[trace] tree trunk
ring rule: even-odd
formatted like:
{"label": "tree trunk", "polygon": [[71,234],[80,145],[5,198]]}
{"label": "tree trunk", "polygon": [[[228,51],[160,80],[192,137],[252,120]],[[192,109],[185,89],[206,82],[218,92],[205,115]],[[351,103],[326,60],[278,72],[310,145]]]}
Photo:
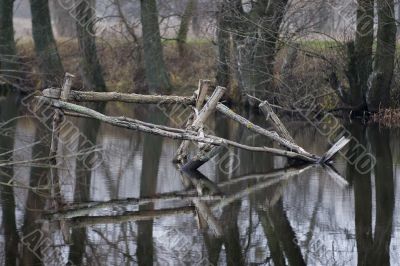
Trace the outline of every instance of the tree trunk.
{"label": "tree trunk", "polygon": [[389,107],[390,101],[390,91],[394,66],[396,43],[396,22],[394,18],[394,0],[378,0],[377,3],[378,22],[377,41],[376,55],[375,55],[373,67],[373,71],[370,76],[367,97],[367,103],[369,111],[376,111],[380,109]]}
{"label": "tree trunk", "polygon": [[[143,152],[142,169],[140,180],[140,197],[154,196],[157,191],[157,187],[158,171],[161,170],[160,165],[160,160],[162,152],[163,141],[162,138],[156,136],[146,135],[144,138],[143,147],[145,147]],[[154,219],[137,222],[138,231],[136,252],[139,265],[153,265],[154,261],[153,227]],[[147,118],[150,122],[154,122],[158,124],[164,124],[167,118],[164,116],[159,116],[152,107]],[[139,211],[154,211],[154,203],[139,205]],[[154,145],[152,149],[148,149],[148,147]]]}
{"label": "tree trunk", "polygon": [[298,55],[300,44],[298,43],[292,42],[287,44],[287,53],[280,70],[280,81],[285,83],[283,84],[290,86],[292,82],[293,72]]}
{"label": "tree trunk", "polygon": [[61,5],[59,1],[50,1],[50,9],[52,21],[55,29],[55,33],[57,37],[75,38],[77,34],[75,24],[75,20],[73,16],[70,11],[72,9],[65,8]]}
{"label": "tree trunk", "polygon": [[198,6],[196,6],[195,10],[192,17],[192,25],[191,27],[193,32],[196,37],[200,35],[201,31],[201,21],[200,16],[199,18],[200,13],[198,9]]}
{"label": "tree trunk", "polygon": [[321,1],[323,2],[319,3],[317,17],[318,15],[318,21],[317,29],[323,33],[327,34],[332,35],[332,22],[331,20],[334,15],[332,11],[333,11],[332,6],[328,1]]}
{"label": "tree trunk", "polygon": [[244,92],[262,99],[266,99],[267,93],[272,91],[273,69],[275,61],[276,49],[276,45],[279,35],[279,29],[281,25],[287,3],[287,0],[275,0],[273,1],[259,1],[255,3],[249,13],[245,13],[242,8],[240,1],[236,1],[236,10],[234,12],[234,21],[232,29],[235,33],[235,39],[237,50],[238,71],[240,84]]}
{"label": "tree trunk", "polygon": [[256,56],[255,59],[259,67],[264,66],[264,80],[262,85],[260,89],[264,90],[257,93],[264,98],[266,98],[266,93],[272,91],[274,75],[273,70],[275,64],[276,46],[277,41],[279,38],[279,30],[284,16],[285,8],[287,4],[287,0],[275,0],[273,1],[266,1],[267,3],[260,3],[256,11],[262,19],[261,22],[261,32],[260,36],[261,38],[261,42],[257,49],[261,57]]}
{"label": "tree trunk", "polygon": [[39,69],[41,77],[42,87],[50,86],[55,83],[57,83],[57,79],[61,80],[64,74],[64,71],[53,34],[51,24],[48,0],[30,0],[30,4],[32,17],[32,31],[35,47],[36,54],[39,62]]}
{"label": "tree trunk", "polygon": [[185,8],[184,12],[182,16],[180,25],[177,37],[178,51],[180,56],[183,57],[186,53],[186,47],[187,37],[191,20],[195,11],[197,4],[197,0],[189,0]]}
{"label": "tree trunk", "polygon": [[15,43],[14,37],[13,18],[13,8],[14,0],[0,0],[0,73],[6,81],[13,81],[13,76],[15,76],[15,73],[10,73],[7,71],[17,69],[17,61]]}
{"label": "tree trunk", "polygon": [[170,85],[169,76],[167,72],[163,57],[163,51],[162,47],[159,27],[157,6],[155,0],[141,0],[141,16],[142,30],[144,54],[145,73],[147,85],[150,93],[155,94],[160,93],[164,90],[170,90]]}
{"label": "tree trunk", "polygon": [[[21,236],[22,236],[18,251],[19,255],[19,265],[42,265],[44,260],[44,254],[43,252],[47,246],[43,244],[46,238],[46,232],[42,230],[42,224],[34,222],[42,219],[42,214],[44,209],[49,208],[46,204],[51,196],[49,189],[42,190],[40,195],[32,190],[27,190],[27,197],[24,206],[25,208],[23,218],[21,219],[22,225],[20,231]],[[48,188],[49,183],[49,169],[32,164],[30,167],[29,184],[30,187],[44,187]],[[35,142],[41,142],[33,146],[32,150],[31,159],[43,154],[49,154],[49,142],[43,141],[43,137],[47,134],[44,126],[36,120],[35,125],[36,131],[35,138]],[[47,164],[50,165],[50,161],[46,161]],[[56,262],[58,258],[53,258]]]}
{"label": "tree trunk", "polygon": [[[398,1],[397,4],[397,16],[396,18],[397,22],[400,21],[400,4]],[[400,31],[400,23],[397,23],[397,30]]]}
{"label": "tree trunk", "polygon": [[[21,242],[17,231],[16,218],[16,205],[14,192],[14,188],[12,186],[2,185],[0,187],[0,200],[2,215],[2,223],[4,239],[5,242],[2,248],[3,260],[6,265],[18,265],[18,244]],[[13,118],[18,112],[15,102],[16,100],[14,95],[11,95],[6,98],[0,112],[0,119],[1,123],[8,121]],[[3,151],[12,151],[14,148],[14,138],[14,134],[7,135],[9,134],[0,133],[0,144]],[[13,179],[14,174],[17,175],[12,167],[8,167],[0,168],[0,182],[5,184],[14,182]],[[8,154],[0,154],[0,161],[13,161],[13,156]],[[9,124],[10,132],[15,132],[16,128],[15,123]]]}
{"label": "tree trunk", "polygon": [[374,112],[382,108],[389,107],[390,101],[390,90],[393,74],[396,44],[396,24],[393,0],[377,0],[378,27],[377,36],[377,45],[374,59],[372,59],[374,35],[374,0],[358,0],[356,34],[354,43],[349,43],[348,48],[349,60],[346,74],[350,87],[348,91],[342,89],[343,85],[339,83],[334,72],[331,77],[331,84],[343,101],[347,104],[351,105],[353,110],[360,111],[368,110]]}
{"label": "tree trunk", "polygon": [[230,63],[231,45],[229,28],[230,16],[230,8],[226,2],[221,2],[218,7],[217,20],[217,35],[218,53],[218,57],[216,79],[217,85],[223,87],[228,88],[227,95],[229,99],[227,100],[234,102],[240,102],[240,94],[237,87],[233,88],[230,83],[231,74],[230,73]]}
{"label": "tree trunk", "polygon": [[393,165],[393,159],[390,146],[390,133],[389,129],[381,129],[376,125],[372,125],[367,131],[371,146],[371,151],[377,160],[374,168],[375,186],[376,216],[372,247],[370,251],[371,257],[371,265],[390,265],[391,255],[391,251],[390,247],[392,238],[395,206],[395,183],[392,165]]}
{"label": "tree trunk", "polygon": [[96,2],[93,0],[81,1],[75,2],[79,3],[76,8],[76,13],[75,15],[77,20],[76,24],[77,28],[77,33],[79,45],[80,53],[82,57],[81,66],[82,73],[81,73],[84,85],[87,88],[102,92],[106,91],[106,87],[104,79],[102,73],[102,69],[97,55],[97,51],[95,38],[95,34],[94,23],[96,22],[95,17],[96,16],[94,7]]}
{"label": "tree trunk", "polygon": [[374,36],[374,32],[373,28],[374,22],[374,0],[358,0],[356,33],[354,45],[351,43],[348,47],[349,60],[347,74],[346,72],[349,81],[350,89],[350,99],[348,99],[348,103],[354,107],[354,109],[365,109],[366,103],[365,94],[367,90],[367,84],[368,78],[372,70],[372,55]]}
{"label": "tree trunk", "polygon": [[[90,191],[93,169],[95,169],[95,164],[97,163],[93,157],[96,155],[92,154],[85,160],[77,158],[76,162],[75,177],[74,202],[90,202]],[[71,231],[71,238],[72,244],[69,250],[68,261],[72,263],[72,265],[79,265],[83,264],[83,259],[85,252],[85,248],[88,244],[88,239],[87,228],[73,228]],[[93,120],[91,121],[84,121],[79,125],[82,130],[82,134],[87,138],[79,140],[78,150],[91,149],[90,144],[97,144],[97,137],[100,127],[100,122]]]}

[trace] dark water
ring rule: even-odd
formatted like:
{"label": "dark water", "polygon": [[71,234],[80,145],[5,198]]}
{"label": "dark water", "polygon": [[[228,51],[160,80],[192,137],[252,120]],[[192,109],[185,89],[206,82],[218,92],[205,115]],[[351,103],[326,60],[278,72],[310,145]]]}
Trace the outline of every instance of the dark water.
{"label": "dark water", "polygon": [[[173,195],[196,195],[196,191],[186,185],[185,179],[171,162],[180,142],[117,128],[82,118],[70,118],[60,137],[55,178],[50,179],[49,160],[38,160],[49,155],[49,148],[51,115],[45,112],[37,117],[14,94],[0,98],[0,179],[1,210],[0,257],[2,265],[175,265],[396,265],[400,262],[399,173],[399,131],[380,129],[375,125],[363,126],[356,122],[346,123],[345,127],[354,137],[351,154],[337,157],[334,164],[336,172],[317,166],[301,168],[288,168],[286,159],[235,149],[225,149],[220,156],[202,167],[200,173],[188,176],[217,188],[225,195],[223,199],[205,200],[187,199],[159,200]],[[323,154],[330,146],[325,136],[311,122],[291,122],[289,128],[298,143],[314,153]],[[164,115],[173,111],[113,104],[106,107],[107,114],[128,116],[173,126],[181,121],[175,112],[172,121]],[[208,126],[220,136],[256,146],[271,145],[268,141],[217,115]],[[51,212],[70,208],[81,208],[68,218],[49,216]],[[86,203],[114,200],[112,205],[98,205],[87,212]],[[157,197],[158,201],[139,205],[131,203],[138,198],[147,199]],[[369,153],[377,162],[365,160],[366,166],[354,161]],[[264,118],[250,114],[251,120],[263,125]],[[77,156],[95,145],[98,150]],[[78,130],[79,138],[71,130],[75,125]]]}

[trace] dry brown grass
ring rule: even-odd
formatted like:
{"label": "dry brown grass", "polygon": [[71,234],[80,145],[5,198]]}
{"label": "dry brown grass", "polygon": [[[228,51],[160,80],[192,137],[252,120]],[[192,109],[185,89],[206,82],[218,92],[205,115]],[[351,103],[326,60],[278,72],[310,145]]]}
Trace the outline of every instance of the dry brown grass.
{"label": "dry brown grass", "polygon": [[[192,43],[188,45],[187,53],[183,58],[179,57],[175,43],[169,42],[164,44],[164,55],[168,71],[169,71],[172,85],[176,92],[182,94],[192,94],[198,83],[198,79],[213,79],[215,75],[215,62],[216,54],[215,49],[212,44],[206,43]],[[129,92],[140,91],[144,85],[144,75],[137,51],[130,42],[119,40],[99,40],[97,45],[98,47],[98,54],[103,69],[103,73],[109,91]],[[58,40],[58,49],[66,72],[70,72],[77,76],[74,86],[78,88],[82,87],[79,64],[80,58],[77,40]],[[32,40],[28,39],[18,43],[18,52],[26,67],[27,77],[30,82],[26,85],[34,88],[39,80],[37,65],[35,58],[33,44]]]}
{"label": "dry brown grass", "polygon": [[396,108],[398,109],[383,109],[376,113],[371,116],[371,122],[378,123],[381,125],[388,127],[400,127],[400,108]]}
{"label": "dry brown grass", "polygon": [[[275,92],[279,103],[284,107],[289,106],[295,101],[307,95],[317,96],[318,102],[324,109],[335,109],[340,103],[327,82],[326,63],[317,57],[311,55],[306,51],[310,50],[317,54],[323,54],[335,65],[339,66],[344,65],[344,58],[335,47],[305,43],[301,45],[302,52],[299,52],[289,80],[281,80],[279,75],[281,66],[287,52],[285,48],[281,49],[277,57],[275,72]],[[204,41],[188,43],[187,54],[183,58],[179,56],[175,42],[164,42],[164,56],[174,89],[173,93],[181,95],[191,95],[196,88],[199,79],[207,79],[214,80],[216,70],[217,58],[216,46],[209,42]],[[120,39],[106,40],[97,40],[98,53],[103,69],[103,73],[109,91],[130,92],[141,91],[145,85],[143,69],[139,59],[138,51],[130,42]],[[32,39],[26,39],[18,42],[18,51],[25,75],[26,87],[34,88],[38,87],[39,75],[35,58]],[[58,43],[58,48],[66,71],[73,73],[77,76],[74,87],[81,88],[79,65],[80,57],[77,40],[61,39]],[[392,101],[392,110],[383,110],[373,116],[371,120],[385,124],[400,124],[400,88],[400,71],[395,71],[393,82]],[[232,73],[234,73],[234,65],[232,61]],[[236,82],[231,82],[232,86],[237,86]],[[59,81],[61,85],[62,76]],[[346,80],[342,75],[341,79]]]}

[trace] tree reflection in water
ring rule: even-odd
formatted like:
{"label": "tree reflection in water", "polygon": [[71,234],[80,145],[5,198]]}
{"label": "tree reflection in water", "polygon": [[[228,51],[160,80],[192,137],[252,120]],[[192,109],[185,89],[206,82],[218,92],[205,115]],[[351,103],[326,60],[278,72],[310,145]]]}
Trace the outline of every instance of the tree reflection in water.
{"label": "tree reflection in water", "polygon": [[[376,125],[363,126],[355,122],[347,127],[358,142],[368,147],[378,161],[371,173],[362,174],[351,164],[338,157],[335,164],[338,174],[316,166],[303,168],[285,167],[287,161],[262,154],[251,153],[232,149],[227,151],[223,166],[206,164],[196,173],[183,173],[187,182],[181,183],[181,174],[170,161],[179,143],[157,137],[116,130],[79,118],[74,121],[94,143],[106,143],[103,154],[107,161],[96,170],[85,169],[80,160],[60,166],[60,183],[69,181],[73,186],[68,192],[65,185],[61,183],[57,205],[50,196],[50,191],[16,187],[13,181],[26,179],[25,186],[42,187],[47,185],[49,169],[38,164],[1,168],[1,188],[0,192],[2,220],[1,240],[3,253],[2,264],[9,265],[69,264],[80,265],[129,265],[178,264],[249,265],[301,265],[330,264],[387,265],[400,260],[399,254],[392,251],[400,245],[398,219],[395,214],[398,177],[393,169],[397,167],[398,151],[392,148],[399,145],[398,130],[379,129]],[[7,130],[0,128],[0,162],[19,159],[12,150],[20,146],[20,138],[35,139],[42,142],[26,150],[28,160],[48,153],[44,127],[34,119],[26,118],[23,123],[18,122],[7,124]],[[259,146],[271,144],[216,116],[213,127],[219,136]],[[298,122],[293,128],[297,140],[302,146],[311,147],[317,152],[324,151],[327,143],[313,128]],[[1,123],[25,112],[7,104],[11,99],[0,103]],[[157,110],[150,110],[145,120],[169,123],[157,114]],[[43,238],[25,238],[37,229]],[[264,118],[255,115],[249,119],[261,124]],[[239,167],[232,168],[233,157],[240,159]],[[35,130],[25,130],[27,120]],[[49,243],[41,246],[44,239]]]}

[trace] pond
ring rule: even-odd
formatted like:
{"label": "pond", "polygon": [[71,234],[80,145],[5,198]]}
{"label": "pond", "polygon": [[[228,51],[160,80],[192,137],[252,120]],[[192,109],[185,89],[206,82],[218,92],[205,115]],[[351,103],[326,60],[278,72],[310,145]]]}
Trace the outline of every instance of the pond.
{"label": "pond", "polygon": [[[35,105],[20,95],[6,94],[0,98],[0,196],[2,229],[0,233],[1,265],[267,265],[396,265],[400,260],[400,217],[398,212],[400,201],[399,129],[382,129],[377,125],[363,125],[356,121],[346,122],[342,125],[354,137],[347,150],[353,151],[336,156],[332,168],[320,166],[288,166],[287,159],[236,149],[225,149],[215,158],[201,167],[199,172],[182,174],[172,162],[180,141],[173,140],[114,127],[85,118],[68,117],[61,131],[56,159],[47,158],[49,154],[52,115],[50,111],[35,110]],[[119,104],[110,104],[104,108],[108,115],[124,115],[155,123],[176,126],[184,121],[176,110]],[[289,131],[299,145],[314,153],[322,155],[330,146],[329,139],[313,121],[292,121],[287,123]],[[208,128],[220,136],[254,146],[271,146],[270,141],[247,130],[217,114],[209,120]],[[198,191],[188,185],[187,179],[193,179],[219,192],[208,196],[197,197]],[[257,124],[268,127],[262,114],[243,114]]]}

